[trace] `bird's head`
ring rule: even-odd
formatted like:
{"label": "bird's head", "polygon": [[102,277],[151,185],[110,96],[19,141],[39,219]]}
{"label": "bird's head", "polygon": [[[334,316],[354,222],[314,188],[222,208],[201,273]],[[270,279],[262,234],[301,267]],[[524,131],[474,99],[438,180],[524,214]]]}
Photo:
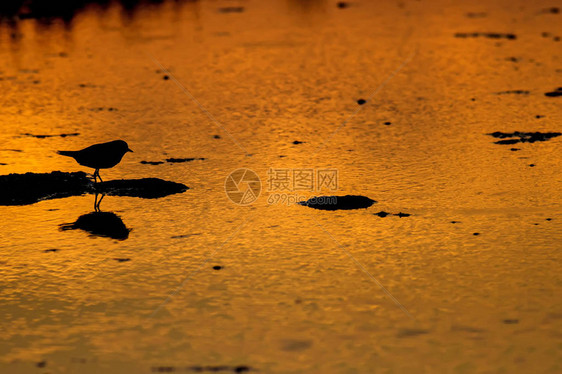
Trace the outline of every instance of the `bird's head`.
{"label": "bird's head", "polygon": [[125,141],[121,140],[117,140],[113,142],[115,145],[117,147],[115,148],[120,150],[122,154],[124,154],[128,152],[134,152],[130,149],[129,149],[128,145]]}

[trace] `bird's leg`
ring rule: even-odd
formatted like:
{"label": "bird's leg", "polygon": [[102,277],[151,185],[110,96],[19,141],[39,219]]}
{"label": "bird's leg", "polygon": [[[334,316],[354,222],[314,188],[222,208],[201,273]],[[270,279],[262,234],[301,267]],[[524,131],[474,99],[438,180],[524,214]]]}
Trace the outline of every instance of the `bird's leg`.
{"label": "bird's leg", "polygon": [[[95,211],[100,212],[101,210],[100,205],[105,195],[105,194],[102,193],[102,195],[99,201],[96,202],[95,207]],[[97,199],[97,193],[96,195],[96,201]]]}
{"label": "bird's leg", "polygon": [[99,173],[99,169],[97,169],[97,175],[101,183],[102,182],[104,181],[102,180],[101,177]]}
{"label": "bird's leg", "polygon": [[97,201],[98,195],[97,191],[95,194],[94,209],[94,211],[97,212],[99,211],[99,205]]}
{"label": "bird's leg", "polygon": [[[95,171],[93,175],[94,177],[94,183],[97,183],[97,177],[99,177],[99,169],[95,169]],[[101,182],[101,178],[100,176],[100,180]]]}

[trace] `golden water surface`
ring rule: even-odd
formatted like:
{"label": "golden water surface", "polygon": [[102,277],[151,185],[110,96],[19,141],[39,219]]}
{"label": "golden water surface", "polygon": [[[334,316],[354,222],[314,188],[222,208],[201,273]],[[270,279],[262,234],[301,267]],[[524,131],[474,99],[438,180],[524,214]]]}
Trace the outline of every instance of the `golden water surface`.
{"label": "golden water surface", "polygon": [[[190,190],[160,199],[105,196],[100,209],[117,214],[131,231],[125,241],[59,228],[93,211],[94,195],[48,200],[26,206],[0,206],[0,373],[134,373],[244,370],[262,373],[562,373],[562,173],[561,137],[542,142],[500,145],[488,134],[497,131],[557,132],[562,128],[562,97],[544,96],[562,85],[562,14],[548,11],[560,1],[353,1],[341,8],[332,0],[165,1],[125,12],[119,4],[82,9],[69,23],[29,19],[1,24],[0,34],[0,174],[89,170],[55,151],[77,150],[95,143],[124,138],[132,150],[116,168],[100,171],[103,180],[154,177],[186,184]],[[269,204],[268,169],[338,169],[338,189],[330,195],[363,195],[377,201],[370,209],[323,211],[292,204]],[[263,181],[260,198],[244,207],[230,201],[224,190],[225,177],[236,168],[251,168]],[[457,37],[455,33],[513,33],[517,38]],[[171,158],[205,158],[183,163],[141,164]],[[410,213],[409,217],[375,215],[378,211]],[[72,134],[79,136],[34,137],[29,135]],[[308,198],[319,192],[299,191]],[[529,93],[497,93],[516,90]]]}

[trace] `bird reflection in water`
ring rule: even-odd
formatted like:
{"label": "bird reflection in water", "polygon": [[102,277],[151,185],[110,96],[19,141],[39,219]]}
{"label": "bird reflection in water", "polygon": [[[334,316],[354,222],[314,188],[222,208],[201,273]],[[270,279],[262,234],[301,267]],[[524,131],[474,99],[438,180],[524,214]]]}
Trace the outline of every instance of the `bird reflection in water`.
{"label": "bird reflection in water", "polygon": [[104,212],[100,210],[100,205],[104,195],[98,200],[98,194],[95,194],[94,211],[90,213],[82,215],[73,223],[69,223],[60,225],[60,230],[62,231],[79,229],[88,232],[92,236],[106,237],[118,240],[124,240],[128,239],[131,229],[127,228],[119,216],[112,212]]}

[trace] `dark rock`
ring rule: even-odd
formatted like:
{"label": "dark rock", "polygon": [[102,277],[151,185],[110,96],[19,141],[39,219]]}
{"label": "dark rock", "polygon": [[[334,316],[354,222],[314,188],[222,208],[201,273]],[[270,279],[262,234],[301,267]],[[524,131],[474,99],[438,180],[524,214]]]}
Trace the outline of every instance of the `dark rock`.
{"label": "dark rock", "polygon": [[127,262],[131,260],[130,258],[115,258],[113,259],[119,262]]}
{"label": "dark rock", "polygon": [[157,198],[184,192],[190,188],[182,184],[154,178],[148,178],[132,180],[124,180],[108,181],[95,184],[90,180],[85,172],[76,172],[70,173],[56,171],[49,173],[37,174],[33,173],[0,175],[0,205],[23,205],[32,204],[44,200],[83,195],[87,193],[102,193],[115,196],[130,196],[144,198]]}
{"label": "dark rock", "polygon": [[100,212],[96,211],[81,216],[73,223],[63,224],[59,226],[61,231],[76,230],[82,230],[87,232],[92,236],[106,237],[118,240],[126,240],[129,236],[130,229],[127,228],[119,216],[111,212]]}
{"label": "dark rock", "polygon": [[481,235],[479,234],[481,233],[476,232],[472,234],[475,236]]}
{"label": "dark rock", "polygon": [[250,372],[250,368],[248,366],[240,365],[242,366],[237,366],[233,368],[233,371],[236,373]]}
{"label": "dark rock", "polygon": [[65,173],[58,171],[50,173],[40,174],[29,173],[23,174],[12,174],[0,176],[0,205],[25,205],[35,203],[42,200],[60,198],[80,195],[84,194],[92,189],[93,184],[89,179],[84,172]]}
{"label": "dark rock", "polygon": [[221,139],[221,136],[219,135],[214,135],[213,138],[216,139]]}
{"label": "dark rock", "polygon": [[337,5],[338,8],[343,9],[349,7],[349,3],[345,2],[338,2]]}
{"label": "dark rock", "polygon": [[212,267],[214,268],[212,269],[217,270],[221,270],[222,268],[222,266],[216,265]]}
{"label": "dark rock", "polygon": [[305,142],[296,140],[292,142],[294,143],[292,144],[299,145],[297,144],[302,144]]}
{"label": "dark rock", "polygon": [[461,223],[458,221],[453,221],[455,220],[451,221],[452,224]]}
{"label": "dark rock", "polygon": [[517,148],[510,148],[510,151],[518,151],[521,149]]}
{"label": "dark rock", "polygon": [[544,9],[544,12],[554,14],[559,14],[560,12],[560,8],[556,7],[552,7],[550,8]]}
{"label": "dark rock", "polygon": [[357,100],[357,103],[360,105],[362,105],[366,103],[366,100],[362,99],[358,99],[360,100]]}
{"label": "dark rock", "polygon": [[298,202],[299,205],[307,206],[311,208],[322,210],[341,210],[364,209],[369,207],[377,202],[365,196],[349,195],[343,196],[324,196],[314,197],[306,201]]}
{"label": "dark rock", "polygon": [[[537,132],[524,132],[516,131],[512,133],[496,132],[488,134],[486,135],[505,140],[496,141],[495,144],[515,144],[520,142],[523,143],[533,143],[539,141],[546,141],[552,138],[562,135],[562,133],[556,132],[549,132],[545,133]],[[515,138],[513,139],[505,139],[507,138]]]}
{"label": "dark rock", "polygon": [[154,165],[159,165],[165,163],[162,161],[144,161],[144,160],[139,163],[143,164]]}
{"label": "dark rock", "polygon": [[533,167],[535,166],[535,164],[531,164],[528,166]]}
{"label": "dark rock", "polygon": [[44,360],[39,362],[35,365],[39,368],[42,368],[46,367],[47,362]]}
{"label": "dark rock", "polygon": [[546,116],[542,115],[536,115],[535,118],[540,119],[540,118],[544,118]]}
{"label": "dark rock", "polygon": [[495,142],[495,144],[499,144],[508,145],[515,144],[520,142],[520,140],[516,139],[510,139],[506,140],[503,140]]}
{"label": "dark rock", "polygon": [[387,121],[383,123],[385,124],[383,125],[388,125],[386,126],[391,125],[391,122]]}
{"label": "dark rock", "polygon": [[373,214],[376,215],[380,217],[384,217],[383,218],[391,214],[392,213],[390,213],[383,211],[379,211],[381,212],[375,213]]}
{"label": "dark rock", "polygon": [[164,75],[163,78],[163,80],[169,80],[169,76],[168,75]]}
{"label": "dark rock", "polygon": [[407,217],[411,216],[411,214],[399,212],[400,213],[394,215],[397,216],[401,218],[403,217]]}
{"label": "dark rock", "polygon": [[551,218],[546,218],[546,221],[550,221],[553,219]]}
{"label": "dark rock", "polygon": [[164,197],[173,194],[186,192],[190,188],[179,183],[164,180],[156,178],[142,178],[144,179],[128,180],[116,180],[103,182],[96,185],[96,191],[105,194],[112,196],[127,196],[151,199]]}
{"label": "dark rock", "polygon": [[562,88],[560,87],[555,90],[550,92],[545,93],[545,96],[550,97],[555,97],[562,96]]}
{"label": "dark rock", "polygon": [[56,252],[59,250],[54,248],[53,249],[49,249],[42,251],[46,253],[52,252]]}

